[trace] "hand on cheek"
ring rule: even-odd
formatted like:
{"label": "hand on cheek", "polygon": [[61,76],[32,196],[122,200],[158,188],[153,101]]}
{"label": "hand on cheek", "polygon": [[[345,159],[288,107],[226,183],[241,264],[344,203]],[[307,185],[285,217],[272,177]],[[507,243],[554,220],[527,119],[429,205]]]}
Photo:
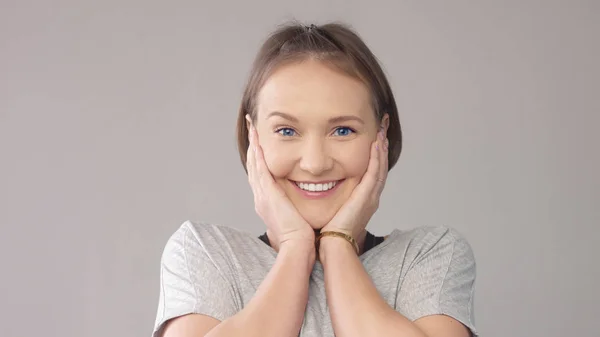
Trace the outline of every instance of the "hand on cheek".
{"label": "hand on cheek", "polygon": [[384,187],[388,171],[388,140],[384,138],[384,132],[379,130],[377,138],[371,145],[370,156],[368,167],[360,182],[355,188],[349,198],[332,219],[321,231],[337,231],[346,233],[357,239],[365,229],[369,220],[378,208],[379,204],[379,199]]}
{"label": "hand on cheek", "polygon": [[247,153],[247,160],[246,165],[248,173],[248,179],[254,195],[255,209],[257,213],[265,223],[267,227],[267,232],[273,248],[278,251],[283,244],[300,245],[310,248],[306,251],[308,251],[314,248],[314,232],[310,226],[301,216],[281,188],[274,180],[272,175],[267,166],[262,148],[259,143],[257,133],[254,127],[250,127],[249,138],[250,143]]}

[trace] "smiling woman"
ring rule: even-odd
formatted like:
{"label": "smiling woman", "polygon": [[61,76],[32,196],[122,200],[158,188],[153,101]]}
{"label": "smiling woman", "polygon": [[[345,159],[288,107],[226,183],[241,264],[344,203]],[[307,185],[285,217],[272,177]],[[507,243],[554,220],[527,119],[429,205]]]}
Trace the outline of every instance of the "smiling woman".
{"label": "smiling woman", "polygon": [[376,212],[389,170],[395,165],[401,152],[402,136],[395,100],[387,80],[375,57],[357,34],[345,25],[332,23],[320,26],[292,24],[281,27],[268,38],[258,53],[240,107],[237,127],[240,156],[253,191],[255,208],[267,228],[265,234],[257,238],[238,230],[218,225],[187,222],[168,240],[162,259],[160,301],[153,337],[222,336],[391,336],[463,337],[475,335],[473,301],[475,277],[475,260],[469,244],[454,230],[442,227],[420,228],[408,231],[395,230],[386,237],[376,237],[366,230],[372,215]]}
{"label": "smiling woman", "polygon": [[[302,62],[282,66],[271,74],[259,93],[256,110],[250,119],[256,127],[267,166],[275,180],[313,229],[320,229],[328,223],[348,198],[360,181],[367,169],[371,145],[380,130],[388,130],[388,113],[379,119],[372,108],[369,89],[361,82],[318,60],[309,59]],[[316,188],[331,183],[335,183],[335,190],[317,192]]]}

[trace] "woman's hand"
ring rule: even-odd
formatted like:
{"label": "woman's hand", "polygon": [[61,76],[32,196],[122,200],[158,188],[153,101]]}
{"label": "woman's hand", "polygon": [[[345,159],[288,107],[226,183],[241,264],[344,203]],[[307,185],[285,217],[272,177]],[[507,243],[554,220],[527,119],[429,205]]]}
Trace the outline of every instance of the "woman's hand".
{"label": "woman's hand", "polygon": [[263,152],[258,140],[258,136],[255,128],[252,124],[249,131],[249,136],[250,144],[247,153],[247,160],[246,164],[249,182],[254,195],[255,210],[265,223],[267,227],[267,233],[272,246],[277,252],[283,244],[294,244],[305,245],[314,251],[315,234],[313,229],[302,217],[281,188],[274,180],[266,164]]}
{"label": "woman's hand", "polygon": [[383,131],[379,131],[376,139],[371,146],[370,158],[367,170],[363,176],[360,183],[356,186],[350,197],[326,226],[322,228],[321,232],[328,231],[336,231],[343,232],[350,235],[358,241],[363,235],[368,222],[378,208],[380,196],[384,187],[388,172],[388,140],[384,139],[384,135]]}

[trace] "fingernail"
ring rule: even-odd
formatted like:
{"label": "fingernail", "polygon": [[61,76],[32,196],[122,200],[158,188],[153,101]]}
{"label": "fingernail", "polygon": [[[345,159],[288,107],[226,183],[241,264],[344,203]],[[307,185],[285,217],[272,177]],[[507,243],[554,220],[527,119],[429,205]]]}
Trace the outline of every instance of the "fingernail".
{"label": "fingernail", "polygon": [[378,138],[381,140],[383,140],[383,132],[381,129],[378,133]]}
{"label": "fingernail", "polygon": [[389,141],[390,140],[386,139],[384,144],[384,148],[387,150],[389,146]]}

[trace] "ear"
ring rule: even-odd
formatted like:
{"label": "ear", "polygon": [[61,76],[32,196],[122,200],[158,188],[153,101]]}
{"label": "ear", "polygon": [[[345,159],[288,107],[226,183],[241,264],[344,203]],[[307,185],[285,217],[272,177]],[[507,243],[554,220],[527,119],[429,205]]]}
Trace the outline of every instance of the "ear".
{"label": "ear", "polygon": [[379,127],[384,130],[384,134],[387,135],[387,133],[389,126],[389,114],[387,113],[385,113],[382,118],[381,123]]}

